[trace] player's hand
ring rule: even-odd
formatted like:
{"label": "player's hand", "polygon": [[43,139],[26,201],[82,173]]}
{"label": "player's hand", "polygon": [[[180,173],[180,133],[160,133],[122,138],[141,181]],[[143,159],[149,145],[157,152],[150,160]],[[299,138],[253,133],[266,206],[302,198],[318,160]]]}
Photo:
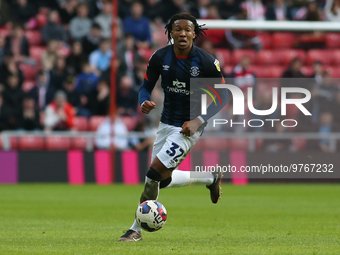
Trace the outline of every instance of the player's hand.
{"label": "player's hand", "polygon": [[184,124],[182,126],[182,130],[179,132],[186,136],[190,136],[196,133],[197,129],[202,125],[202,123],[197,117],[196,119],[189,121],[184,122]]}
{"label": "player's hand", "polygon": [[142,105],[141,111],[143,112],[141,113],[148,114],[152,109],[156,108],[156,104],[152,101],[150,101],[146,100]]}

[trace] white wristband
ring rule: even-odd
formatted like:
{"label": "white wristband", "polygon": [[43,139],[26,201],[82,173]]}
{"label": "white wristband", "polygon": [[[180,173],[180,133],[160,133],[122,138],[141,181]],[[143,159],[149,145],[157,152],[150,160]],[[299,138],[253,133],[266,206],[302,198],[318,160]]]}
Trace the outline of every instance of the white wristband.
{"label": "white wristband", "polygon": [[205,122],[205,120],[200,116],[196,117],[202,122],[203,125]]}

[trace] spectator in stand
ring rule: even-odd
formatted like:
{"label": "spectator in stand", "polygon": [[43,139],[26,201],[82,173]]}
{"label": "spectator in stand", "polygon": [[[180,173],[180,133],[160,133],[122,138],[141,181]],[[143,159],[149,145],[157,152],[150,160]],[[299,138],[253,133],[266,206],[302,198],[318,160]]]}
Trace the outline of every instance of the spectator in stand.
{"label": "spectator in stand", "polygon": [[199,18],[202,19],[206,19],[208,16],[208,7],[211,3],[211,0],[198,0],[198,4]]}
{"label": "spectator in stand", "polygon": [[192,4],[192,5],[185,0],[172,0],[164,3],[164,6],[162,14],[163,21],[164,23],[168,23],[170,19],[173,15],[177,13],[184,12],[191,13],[194,17],[199,18],[199,12],[197,8],[195,8],[195,4]]}
{"label": "spectator in stand", "polygon": [[0,65],[2,65],[4,61],[5,51],[5,37],[2,35],[0,35]]}
{"label": "spectator in stand", "polygon": [[110,48],[110,41],[106,39],[102,39],[100,43],[99,48],[91,53],[89,57],[89,62],[96,73],[99,74],[105,71],[110,67],[110,63],[112,55],[113,54],[111,49]]}
{"label": "spectator in stand", "polygon": [[[108,149],[112,146],[117,150],[127,150],[129,147],[129,142],[128,137],[126,137],[128,134],[128,130],[126,126],[119,116],[115,116],[115,120],[113,124],[114,125],[111,125],[111,121],[109,117],[107,117],[104,121],[98,128],[96,132],[96,136],[95,143],[97,148],[100,149]],[[111,131],[113,131],[115,137],[111,137]]]}
{"label": "spectator in stand", "polygon": [[89,102],[88,106],[92,115],[104,115],[104,116],[108,114],[109,105],[110,103],[110,89],[108,84],[106,80],[100,80],[97,85],[97,89],[92,93],[89,96]]}
{"label": "spectator in stand", "polygon": [[101,9],[101,13],[97,16],[95,17],[94,22],[98,24],[101,28],[101,35],[102,37],[107,39],[111,38],[111,34],[112,16],[112,3],[109,1],[105,1]]}
{"label": "spectator in stand", "polygon": [[69,73],[78,74],[82,71],[81,70],[82,63],[87,61],[87,59],[84,53],[83,54],[83,49],[82,44],[78,41],[77,41],[73,43],[72,48],[71,54],[66,58],[66,62],[67,70]]}
{"label": "spectator in stand", "polygon": [[311,0],[310,2],[309,0],[306,6],[300,8],[295,14],[293,18],[296,20],[313,21],[320,21],[320,11],[316,1],[315,0]]}
{"label": "spectator in stand", "polygon": [[15,61],[14,55],[12,54],[6,54],[4,57],[4,61],[0,66],[0,91],[5,90],[3,89],[7,88],[7,79],[9,75],[15,75],[19,77],[19,87],[23,86],[22,85],[23,80],[23,76],[22,72],[18,67],[18,66]]}
{"label": "spectator in stand", "polygon": [[133,137],[129,139],[129,144],[131,148],[131,149],[139,151],[148,151],[152,146],[154,142],[155,138],[154,139],[154,134],[152,134],[152,131],[147,129],[145,121],[138,121],[138,122],[134,130],[136,132],[144,132],[145,134],[149,133],[150,137],[146,138],[143,138]]}
{"label": "spectator in stand", "polygon": [[219,2],[218,8],[220,12],[220,16],[224,19],[228,19],[233,16],[237,16],[241,11],[240,5],[242,1],[238,0],[223,0]]}
{"label": "spectator in stand", "polygon": [[[227,42],[226,39],[225,30],[223,29],[209,29],[205,31],[207,35],[207,38],[217,47],[224,47]],[[207,8],[207,19],[214,19],[218,20],[221,19],[221,18],[218,11],[218,6],[214,4],[210,4]]]}
{"label": "spectator in stand", "polygon": [[83,3],[84,4],[79,4],[79,5],[77,9],[77,16],[72,19],[70,23],[70,31],[71,37],[75,40],[81,40],[88,34],[90,30],[92,25],[92,21],[88,17],[89,10],[87,5]]}
{"label": "spectator in stand", "polygon": [[138,101],[138,93],[134,90],[133,89],[133,83],[132,79],[128,76],[124,76],[123,78],[122,76],[117,92],[117,114],[119,115],[123,115],[134,116],[138,113],[136,113]]}
{"label": "spectator in stand", "polygon": [[9,126],[11,129],[15,129],[15,124],[17,120],[17,116],[18,116],[21,110],[22,102],[24,97],[24,93],[19,86],[19,77],[12,74],[8,76],[7,80],[7,84],[8,88],[4,91],[3,95],[4,99],[4,102],[8,108],[9,112],[8,112],[10,117],[9,120]]}
{"label": "spectator in stand", "polygon": [[124,21],[124,32],[130,34],[134,36],[136,46],[140,49],[141,48],[148,48],[150,47],[152,42],[151,37],[151,31],[149,21],[146,17],[142,16],[143,12],[143,5],[139,2],[134,2],[131,7],[131,16],[125,18]]}
{"label": "spectator in stand", "polygon": [[305,78],[305,76],[301,71],[301,70],[303,63],[300,57],[295,57],[291,62],[288,69],[283,73],[282,78]]}
{"label": "spectator in stand", "polygon": [[6,37],[5,48],[6,55],[7,54],[13,54],[15,62],[17,63],[24,62],[29,55],[29,46],[28,41],[20,24],[14,24],[12,27],[10,34]]}
{"label": "spectator in stand", "polygon": [[90,111],[84,107],[87,105],[82,105],[81,96],[81,95],[80,91],[76,89],[75,78],[74,76],[70,75],[64,80],[63,87],[63,88],[67,96],[67,99],[70,104],[74,107],[76,115],[81,116],[90,117]]}
{"label": "spectator in stand", "polygon": [[[339,132],[339,127],[335,125],[333,121],[333,117],[332,113],[328,111],[320,112],[319,123],[316,127],[315,126],[313,131],[322,134],[326,135],[331,133],[334,132]],[[321,139],[319,140],[312,140],[307,142],[307,144],[306,148],[310,149],[311,150],[319,150],[319,151],[328,153],[331,152],[331,141],[328,139]]]}
{"label": "spectator in stand", "polygon": [[313,74],[308,78],[314,78],[316,85],[319,86],[321,85],[323,80],[324,68],[322,62],[318,61],[315,61],[313,64]]}
{"label": "spectator in stand", "polygon": [[56,89],[52,86],[50,86],[50,79],[49,74],[42,71],[41,71],[37,74],[36,85],[36,86],[31,89],[28,93],[29,96],[35,100],[35,104],[36,108],[40,111],[43,111],[48,104],[53,100]]}
{"label": "spectator in stand", "polygon": [[99,25],[95,23],[94,23],[90,31],[87,35],[82,41],[83,53],[88,59],[89,54],[99,48],[99,45],[102,37],[101,36],[101,29]]}
{"label": "spectator in stand", "polygon": [[329,108],[332,114],[333,114],[334,120],[335,125],[340,126],[340,116],[339,112],[340,106],[340,91],[339,91],[335,93],[334,100],[333,100]]}
{"label": "spectator in stand", "polygon": [[41,55],[41,59],[42,67],[44,71],[51,71],[53,68],[59,56],[58,49],[58,41],[54,40],[48,42],[46,51]]}
{"label": "spectator in stand", "polygon": [[119,68],[119,72],[123,73],[125,75],[132,77],[134,76],[133,72],[134,72],[135,65],[137,58],[141,57],[137,50],[136,49],[134,43],[134,39],[133,35],[129,34],[125,34],[123,40],[123,41],[118,47],[117,53],[120,64]]}
{"label": "spectator in stand", "polygon": [[4,100],[3,95],[4,94],[0,93],[0,132],[4,130],[8,129],[9,119],[10,114],[10,110],[8,106],[5,103],[4,105]]}
{"label": "spectator in stand", "polygon": [[317,99],[319,107],[320,112],[325,111],[330,111],[336,95],[339,91],[339,89],[337,85],[333,82],[333,80],[328,72],[324,71],[322,76],[323,80],[322,85],[318,88],[317,93]]}
{"label": "spectator in stand", "polygon": [[253,87],[253,94],[256,94],[256,76],[250,69],[251,64],[251,60],[249,56],[245,55],[243,56],[242,56],[239,62],[235,67],[231,75],[232,78],[234,78],[234,84],[244,91],[249,87]]}
{"label": "spectator in stand", "polygon": [[60,45],[63,45],[66,41],[67,43],[67,35],[66,30],[61,26],[63,25],[58,24],[59,16],[58,12],[54,10],[51,10],[48,16],[48,23],[43,27],[41,31],[43,39],[46,43],[52,40],[58,41]]}
{"label": "spectator in stand", "polygon": [[243,12],[247,17],[248,20],[264,20],[265,18],[266,9],[262,3],[261,0],[247,0],[241,4],[241,8]]}
{"label": "spectator in stand", "polygon": [[26,28],[26,29],[35,28],[36,23],[34,19],[35,14],[36,16],[36,11],[35,7],[31,3],[26,0],[16,0],[15,4],[13,5],[12,12],[12,16],[15,22],[17,22],[22,26]]}
{"label": "spectator in stand", "polygon": [[64,57],[60,56],[56,59],[53,69],[50,72],[50,85],[57,89],[58,90],[62,89],[62,84],[63,82],[69,74],[69,73],[66,68],[66,62]]}
{"label": "spectator in stand", "polygon": [[78,0],[68,0],[61,4],[59,12],[62,24],[64,27],[64,28],[68,30],[70,21],[75,17],[76,17],[77,12]]}
{"label": "spectator in stand", "polygon": [[86,97],[95,90],[96,90],[96,87],[99,80],[99,77],[93,72],[92,71],[91,65],[87,62],[84,62],[82,66],[82,73],[80,73],[77,77],[76,85],[76,89],[79,91],[81,95],[85,95]]}
{"label": "spectator in stand", "polygon": [[161,3],[162,5],[161,1],[155,0],[146,0],[145,6],[144,10],[145,10],[144,14],[146,18],[147,18],[151,21],[155,21],[155,19],[161,18],[161,14],[162,10]]}
{"label": "spectator in stand", "polygon": [[279,21],[292,20],[292,16],[291,9],[289,6],[288,7],[284,1],[285,0],[275,0],[273,4],[267,7],[266,14],[266,20],[277,20]]}
{"label": "spectator in stand", "polygon": [[119,10],[119,15],[120,19],[124,20],[126,17],[131,15],[130,10],[131,10],[131,6],[134,1],[135,0],[119,0],[119,8],[118,12]]}
{"label": "spectator in stand", "polygon": [[338,0],[326,0],[326,4],[324,8],[324,12],[326,17],[326,20],[331,21],[340,21],[340,1]]}
{"label": "spectator in stand", "polygon": [[67,97],[64,91],[57,91],[55,95],[54,100],[46,107],[45,114],[44,127],[45,125],[45,131],[60,130],[75,130],[75,120],[74,122],[75,114],[75,110],[72,105],[67,102]]}
{"label": "spectator in stand", "polygon": [[26,96],[25,96],[23,100],[23,106],[21,111],[17,119],[16,125],[16,129],[20,129],[32,131],[33,130],[37,130],[41,129],[40,120],[40,115],[38,110],[35,105],[35,101],[32,97]]}
{"label": "spectator in stand", "polygon": [[215,48],[211,40],[210,39],[206,39],[202,42],[201,47],[202,49],[211,55],[215,58],[219,60],[221,68],[222,66],[223,68],[224,64],[223,57],[219,57],[216,52],[215,49]]}
{"label": "spectator in stand", "polygon": [[142,85],[147,67],[148,62],[147,61],[147,60],[139,56],[140,57],[136,58],[135,63],[134,73],[134,77],[135,83],[134,81],[135,86],[134,90],[139,90],[140,86]]}

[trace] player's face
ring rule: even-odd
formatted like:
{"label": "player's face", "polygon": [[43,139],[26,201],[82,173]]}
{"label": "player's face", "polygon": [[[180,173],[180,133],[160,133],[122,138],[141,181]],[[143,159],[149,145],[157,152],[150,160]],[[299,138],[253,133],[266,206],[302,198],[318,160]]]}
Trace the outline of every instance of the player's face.
{"label": "player's face", "polygon": [[195,37],[194,26],[192,22],[188,20],[176,20],[173,25],[171,35],[174,41],[174,44],[178,49],[183,50],[190,48],[191,48],[193,41]]}

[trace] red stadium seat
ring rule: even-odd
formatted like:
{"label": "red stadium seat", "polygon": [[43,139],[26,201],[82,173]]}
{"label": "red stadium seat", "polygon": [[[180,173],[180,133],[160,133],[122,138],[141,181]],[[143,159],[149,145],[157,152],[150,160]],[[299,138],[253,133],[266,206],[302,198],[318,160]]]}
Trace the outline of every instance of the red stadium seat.
{"label": "red stadium seat", "polygon": [[104,116],[92,116],[89,121],[89,130],[92,131],[96,131],[101,123],[105,120],[106,117]]}
{"label": "red stadium seat", "polygon": [[77,138],[73,138],[71,142],[72,142],[71,145],[71,149],[78,150],[86,150],[87,144],[87,138],[85,137],[75,137]]}
{"label": "red stadium seat", "polygon": [[36,83],[35,85],[35,81],[31,80],[25,80],[22,85],[22,90],[27,93],[28,92],[34,87],[35,87]]}
{"label": "red stadium seat", "polygon": [[86,117],[78,116],[76,117],[75,118],[75,126],[78,131],[87,131],[88,129],[88,121]]}
{"label": "red stadium seat", "polygon": [[284,65],[288,65],[294,58],[298,57],[303,61],[301,62],[305,62],[306,58],[306,54],[305,51],[301,50],[287,49],[283,49],[281,50],[277,50],[275,54],[280,60],[280,63]]}
{"label": "red stadium seat", "polygon": [[223,73],[225,74],[229,74],[233,72],[234,67],[229,65],[225,65],[223,68]]}
{"label": "red stadium seat", "polygon": [[294,34],[285,32],[284,33],[280,32],[277,32],[272,35],[273,44],[273,48],[282,48],[280,49],[287,48],[292,48],[294,45],[296,41]]}
{"label": "red stadium seat", "polygon": [[202,149],[205,150],[211,150],[224,151],[228,150],[228,140],[226,139],[214,137],[210,137],[212,138],[205,139],[203,140]]}
{"label": "red stadium seat", "polygon": [[31,46],[30,49],[30,57],[34,59],[39,63],[41,62],[41,56],[46,49],[46,47],[40,46]]}
{"label": "red stadium seat", "polygon": [[70,148],[71,143],[70,138],[57,136],[50,136],[52,137],[47,137],[45,141],[46,149],[47,150],[69,150]]}
{"label": "red stadium seat", "polygon": [[340,67],[336,66],[328,66],[330,67],[326,67],[325,70],[329,72],[332,78],[340,78]]}
{"label": "red stadium seat", "polygon": [[271,77],[272,78],[278,78],[282,77],[282,75],[286,69],[284,66],[271,66],[270,69],[271,75],[270,73]]}
{"label": "red stadium seat", "polygon": [[238,64],[239,60],[244,56],[245,56],[245,55],[250,57],[252,63],[256,62],[255,61],[255,51],[253,50],[244,50],[240,49],[242,50],[234,50],[232,54],[232,58],[233,62],[235,65]]}
{"label": "red stadium seat", "polygon": [[43,41],[42,36],[40,31],[28,30],[25,33],[26,36],[29,44],[31,46],[39,46],[43,44]]}
{"label": "red stadium seat", "polygon": [[202,139],[199,139],[195,145],[194,146],[192,150],[197,151],[202,150],[204,146],[204,143]]}
{"label": "red stadium seat", "polygon": [[19,68],[20,68],[23,74],[24,79],[29,80],[34,80],[36,75],[36,71],[34,67],[32,65],[26,64],[20,64]]}
{"label": "red stadium seat", "polygon": [[319,61],[323,63],[325,65],[331,64],[332,60],[332,57],[334,53],[334,50],[317,50],[313,49],[315,50],[309,50],[307,54],[307,64],[312,65],[314,61]]}
{"label": "red stadium seat", "polygon": [[15,137],[11,137],[10,140],[10,148],[11,150],[15,150],[18,149],[18,139]]}
{"label": "red stadium seat", "polygon": [[272,47],[273,42],[272,37],[269,33],[262,33],[258,34],[258,36],[261,40],[261,45],[262,45],[264,49],[271,49]]}
{"label": "red stadium seat", "polygon": [[249,140],[245,138],[234,138],[230,140],[230,149],[233,150],[248,150],[249,146]]}
{"label": "red stadium seat", "polygon": [[139,49],[138,52],[144,59],[148,61],[154,52],[154,50],[150,49]]}
{"label": "red stadium seat", "polygon": [[231,55],[229,50],[227,49],[220,48],[215,50],[217,59],[221,61],[223,64],[223,66],[230,64],[232,62],[231,59]]}
{"label": "red stadium seat", "polygon": [[134,130],[136,126],[138,121],[137,118],[128,116],[122,116],[121,119],[122,121],[126,126],[128,130],[129,131],[130,131]]}
{"label": "red stadium seat", "polygon": [[43,150],[44,148],[44,139],[43,137],[25,136],[24,136],[19,138],[19,144],[18,148],[21,150]]}
{"label": "red stadium seat", "polygon": [[63,47],[58,50],[58,52],[61,56],[65,58],[69,56],[71,52],[71,48],[66,46]]}
{"label": "red stadium seat", "polygon": [[326,47],[329,48],[340,48],[340,33],[327,33],[325,37],[326,41]]}
{"label": "red stadium seat", "polygon": [[313,73],[313,67],[311,66],[303,66],[301,70],[302,73],[306,76],[311,76]]}
{"label": "red stadium seat", "polygon": [[331,61],[333,65],[339,65],[340,63],[340,50],[333,50],[332,53],[332,57]]}
{"label": "red stadium seat", "polygon": [[251,66],[251,68],[250,68],[252,72],[254,72],[257,78],[271,78],[271,72],[270,68],[262,66]]}
{"label": "red stadium seat", "polygon": [[260,65],[265,65],[280,64],[280,58],[276,55],[276,51],[270,50],[262,50],[258,52],[256,58],[256,63]]}

